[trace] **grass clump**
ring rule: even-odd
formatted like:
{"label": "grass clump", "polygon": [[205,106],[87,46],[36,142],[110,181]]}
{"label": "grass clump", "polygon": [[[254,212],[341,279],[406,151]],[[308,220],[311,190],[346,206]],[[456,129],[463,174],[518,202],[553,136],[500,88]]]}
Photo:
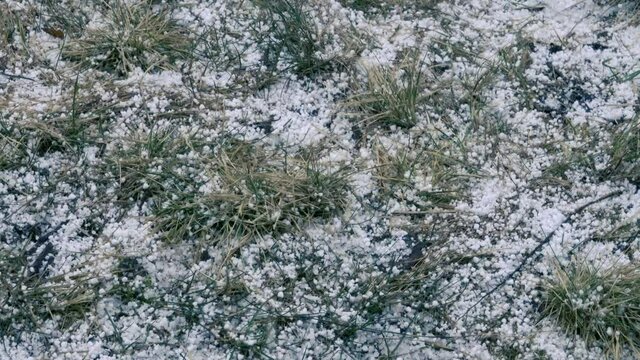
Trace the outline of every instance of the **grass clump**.
{"label": "grass clump", "polygon": [[73,37],[80,36],[84,30],[86,25],[89,21],[90,17],[82,5],[100,3],[100,1],[87,1],[76,3],[73,2],[66,4],[53,0],[45,0],[42,2],[43,12],[46,16],[46,20],[42,27],[43,31],[56,38]]}
{"label": "grass clump", "polygon": [[4,122],[3,118],[0,118],[0,171],[13,169],[21,165],[28,156],[26,144],[28,140],[24,134],[20,134],[16,128]]}
{"label": "grass clump", "polygon": [[438,138],[426,133],[419,136],[429,140],[422,144],[415,143],[399,148],[383,144],[375,138],[371,144],[376,165],[373,174],[377,183],[379,200],[384,201],[392,199],[405,202],[411,206],[417,211],[429,211],[435,208],[452,210],[454,201],[464,199],[469,179],[473,177],[479,176],[479,170],[466,161],[460,153],[464,150],[464,139]]}
{"label": "grass clump", "polygon": [[605,170],[606,177],[617,179],[624,178],[635,184],[640,184],[640,117],[636,117],[634,120],[622,125],[613,133],[612,142],[610,150],[610,160],[609,165]]}
{"label": "grass clump", "polygon": [[[0,49],[7,55],[14,55],[24,56],[29,55],[28,41],[29,37],[28,26],[35,21],[36,13],[33,9],[18,11],[12,10],[4,3],[0,5]],[[0,59],[0,73],[4,73],[4,69],[6,66],[6,59]]]}
{"label": "grass clump", "polygon": [[284,59],[287,63],[285,70],[291,71],[296,75],[302,77],[309,77],[335,69],[340,62],[346,61],[342,55],[328,54],[328,48],[336,39],[344,42],[343,46],[351,49],[341,49],[345,54],[350,50],[361,52],[361,45],[354,41],[355,36],[337,36],[345,39],[337,39],[331,34],[322,30],[314,20],[314,15],[307,6],[307,2],[300,0],[256,0],[256,5],[261,9],[259,23],[262,23],[260,34],[268,34],[268,36],[260,35],[258,40],[263,52],[263,62],[267,68],[275,71],[280,70],[279,62]]}
{"label": "grass clump", "polygon": [[[69,92],[58,99],[46,102],[46,110],[34,112],[30,109],[23,113],[23,120],[17,120],[18,127],[21,132],[26,132],[28,137],[33,140],[30,151],[38,155],[54,152],[66,152],[70,153],[81,150],[85,146],[97,143],[114,115],[114,107],[103,102],[98,95],[86,94],[88,84],[81,84],[77,77],[74,82],[66,82],[69,86]],[[38,99],[28,99],[36,104]]]}
{"label": "grass clump", "polygon": [[403,128],[412,128],[417,122],[416,110],[422,99],[421,95],[423,74],[420,69],[420,62],[413,57],[409,57],[398,66],[393,68],[382,66],[373,66],[366,69],[367,80],[365,85],[355,89],[357,93],[345,101],[344,107],[351,113],[361,118],[365,125],[397,126]]}
{"label": "grass clump", "polygon": [[578,170],[590,174],[594,171],[595,167],[593,160],[586,151],[583,151],[583,147],[575,149],[567,149],[559,152],[556,160],[549,164],[542,172],[541,176],[535,179],[533,183],[538,186],[559,186],[568,189],[573,186],[570,177],[570,172]]}
{"label": "grass clump", "polygon": [[581,336],[587,343],[602,342],[613,358],[620,358],[623,347],[628,346],[636,355],[640,355],[640,328],[637,323],[640,318],[640,269],[637,265],[615,266],[604,268],[599,268],[587,262],[574,262],[566,267],[556,266],[555,276],[545,284],[543,308],[545,316],[552,317],[568,333]]}
{"label": "grass clump", "polygon": [[596,237],[594,240],[608,242],[614,242],[623,253],[632,257],[633,247],[631,245],[636,239],[640,239],[640,217],[625,221],[624,222],[603,234]]}
{"label": "grass clump", "polygon": [[102,22],[98,27],[87,30],[83,36],[72,41],[63,51],[63,56],[74,61],[80,61],[86,66],[122,75],[126,74],[138,67],[145,71],[171,68],[179,60],[188,58],[190,54],[190,41],[187,30],[171,19],[170,15],[166,10],[156,11],[149,5],[144,4],[136,5],[129,5],[117,1],[108,5]]}
{"label": "grass clump", "polygon": [[380,186],[384,188],[388,186],[392,188],[408,184],[412,175],[415,171],[415,166],[417,165],[417,161],[413,158],[409,152],[400,150],[398,153],[392,155],[388,152],[390,151],[377,142],[374,146],[374,153],[376,157],[376,179],[380,182]]}
{"label": "grass clump", "polygon": [[13,42],[14,35],[16,34],[16,24],[17,16],[5,6],[0,6],[0,45],[3,48],[8,48]]}
{"label": "grass clump", "polygon": [[303,1],[294,0],[261,1],[256,1],[260,8],[264,9],[269,23],[271,37],[276,41],[268,41],[265,49],[266,57],[273,66],[277,64],[281,53],[285,52],[291,65],[292,70],[296,75],[307,76],[329,70],[331,62],[319,56],[326,44],[308,12],[305,8]]}
{"label": "grass clump", "polygon": [[117,265],[112,274],[117,278],[113,287],[109,290],[109,294],[117,297],[122,301],[126,303],[138,301],[143,302],[152,302],[156,299],[147,299],[144,294],[145,289],[153,287],[153,283],[151,278],[140,262],[136,257],[128,257],[126,256],[119,259]]}
{"label": "grass clump", "polygon": [[637,25],[640,21],[640,1],[636,0],[600,0],[596,2],[599,5],[605,6],[608,14],[613,15],[613,18],[621,20],[624,22],[627,22],[631,25]]}
{"label": "grass clump", "polygon": [[328,218],[341,213],[347,206],[347,196],[349,188],[346,170],[326,171],[313,158],[304,156],[288,157],[269,152],[258,146],[242,142],[221,145],[212,163],[210,181],[200,188],[209,188],[198,194],[188,190],[171,193],[166,199],[161,199],[154,213],[157,226],[168,241],[180,241],[193,237],[217,242],[222,238],[236,237],[246,238],[257,235],[284,233],[295,228],[303,222],[316,218]]}
{"label": "grass clump", "polygon": [[600,3],[605,4],[617,6],[623,5],[627,5],[631,7],[633,9],[640,9],[640,1],[636,0],[601,0]]}
{"label": "grass clump", "polygon": [[76,321],[82,319],[93,304],[95,299],[95,291],[89,284],[90,276],[86,274],[64,274],[49,276],[44,272],[39,272],[30,261],[26,251],[0,249],[0,272],[2,276],[0,283],[0,333],[7,334],[18,334],[23,331],[31,329],[38,329],[44,321],[54,319],[62,329],[70,326]]}
{"label": "grass clump", "polygon": [[162,194],[174,186],[179,187],[191,182],[184,176],[177,173],[177,167],[188,165],[178,157],[191,151],[190,142],[186,136],[182,137],[178,136],[177,130],[172,127],[166,128],[152,128],[146,133],[133,136],[131,145],[127,149],[123,149],[112,154],[106,159],[104,170],[116,179],[118,186],[117,196],[118,200],[127,203],[131,201],[144,201]]}

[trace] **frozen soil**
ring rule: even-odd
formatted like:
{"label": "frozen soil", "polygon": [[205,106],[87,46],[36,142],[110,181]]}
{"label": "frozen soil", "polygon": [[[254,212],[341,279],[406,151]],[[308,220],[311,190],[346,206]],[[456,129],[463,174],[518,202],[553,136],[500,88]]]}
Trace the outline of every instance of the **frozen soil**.
{"label": "frozen soil", "polygon": [[0,10],[0,359],[570,359],[637,358],[640,318],[630,318],[631,328],[605,328],[612,341],[569,330],[549,307],[548,284],[561,270],[580,262],[601,269],[623,268],[636,273],[640,254],[640,29],[631,4],[583,1],[324,1],[195,0],[171,1],[62,1],[4,0]]}

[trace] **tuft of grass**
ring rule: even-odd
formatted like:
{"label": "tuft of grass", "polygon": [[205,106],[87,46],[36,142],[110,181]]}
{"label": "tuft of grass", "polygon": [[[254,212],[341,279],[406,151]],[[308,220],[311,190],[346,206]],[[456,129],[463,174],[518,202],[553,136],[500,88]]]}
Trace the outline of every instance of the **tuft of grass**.
{"label": "tuft of grass", "polygon": [[519,85],[517,89],[522,96],[522,105],[526,108],[532,108],[536,96],[533,91],[531,82],[527,79],[526,72],[532,64],[531,54],[535,49],[534,41],[517,33],[517,41],[514,46],[505,47],[499,50],[497,59],[494,70],[503,74],[507,79],[516,83]]}
{"label": "tuft of grass", "polygon": [[28,120],[19,124],[19,132],[27,132],[27,136],[33,139],[33,146],[30,150],[39,155],[52,152],[72,152],[80,149],[88,144],[95,143],[102,133],[113,115],[113,106],[104,103],[97,95],[85,93],[89,84],[80,84],[77,77],[74,82],[69,84],[70,92],[61,99],[47,103],[47,112],[37,113],[26,112]]}
{"label": "tuft of grass", "polygon": [[[87,2],[77,4],[64,4],[59,1],[49,0],[44,0],[42,3],[43,11],[46,16],[46,20],[43,25],[43,30],[52,36],[60,38],[69,37],[76,37],[81,36],[91,16],[84,11],[82,5],[86,5]],[[99,3],[99,1],[88,1],[89,4]]]}
{"label": "tuft of grass", "polygon": [[378,142],[373,147],[376,160],[376,176],[382,188],[390,187],[391,190],[396,187],[408,184],[417,164],[416,160],[411,155],[408,151],[399,150],[397,154],[391,155],[388,150]]}
{"label": "tuft of grass", "polygon": [[[342,62],[346,61],[341,55],[323,55],[330,43],[335,40],[333,36],[319,28],[307,6],[308,2],[300,0],[256,0],[255,2],[262,11],[258,15],[265,18],[258,19],[260,23],[266,22],[267,32],[263,29],[258,32],[269,36],[260,35],[259,42],[264,55],[263,63],[270,69],[277,70],[280,60],[285,60],[289,65],[285,68],[302,77],[311,77],[334,69]],[[342,39],[350,49],[342,49],[345,54],[351,50],[356,53],[363,51],[360,44],[355,40],[356,36],[352,36],[348,39]]]}
{"label": "tuft of grass", "polygon": [[65,274],[49,276],[45,273],[38,273],[26,252],[18,250],[12,250],[0,249],[0,272],[2,276],[0,283],[0,333],[16,335],[26,330],[38,329],[44,321],[54,319],[61,328],[69,327],[76,321],[82,319],[93,304],[95,299],[95,291],[89,283],[91,276],[87,274]]}
{"label": "tuft of grass", "polygon": [[624,222],[603,234],[595,237],[595,239],[593,240],[602,241],[614,242],[622,253],[627,255],[632,256],[633,248],[632,244],[638,239],[640,239],[640,213],[635,219],[633,218]]}
{"label": "tuft of grass", "polygon": [[365,69],[367,80],[365,85],[355,87],[356,94],[348,98],[343,105],[348,112],[361,118],[365,125],[396,126],[403,128],[413,127],[417,122],[416,110],[422,99],[421,91],[423,75],[420,68],[421,62],[409,55],[398,67],[374,66]]}
{"label": "tuft of grass", "polygon": [[192,191],[181,191],[173,192],[160,199],[154,211],[154,215],[158,230],[164,234],[164,238],[170,242],[182,241],[189,238],[199,238],[216,243],[223,239],[236,237],[245,239],[256,235],[284,233],[296,228],[303,222],[318,218],[329,218],[342,212],[347,206],[347,195],[349,190],[348,173],[345,169],[328,171],[311,158],[300,156],[284,157],[277,153],[270,153],[258,146],[242,142],[233,142],[221,146],[212,162],[210,181],[212,189],[202,194],[197,194]]}
{"label": "tuft of grass", "polygon": [[640,184],[640,117],[638,117],[625,124],[623,124],[613,133],[611,147],[609,152],[610,158],[609,166],[605,169],[605,176],[609,178],[618,179],[624,178],[635,184]]}
{"label": "tuft of grass", "polygon": [[[6,4],[0,4],[0,47],[9,54],[15,53],[19,51],[18,44],[22,45],[22,50],[28,53],[28,25],[34,21],[35,16],[34,11],[30,10],[20,11],[21,12],[10,10]],[[0,59],[0,67],[4,68],[5,64]]]}
{"label": "tuft of grass", "polygon": [[191,54],[191,43],[187,29],[181,26],[172,20],[167,10],[154,10],[149,4],[128,5],[119,0],[107,5],[107,11],[103,13],[104,20],[100,27],[87,30],[82,37],[72,40],[68,46],[63,49],[63,56],[68,59],[81,62],[85,67],[91,67],[121,75],[128,73],[138,67],[145,71],[151,70],[172,68],[178,60],[187,59]]}
{"label": "tuft of grass", "polygon": [[13,38],[16,31],[15,26],[16,26],[15,22],[16,18],[14,14],[8,9],[4,6],[0,6],[0,46],[3,48],[8,48],[13,42]]}
{"label": "tuft of grass", "polygon": [[[393,151],[374,138],[372,148],[376,165],[373,172],[379,191],[377,200],[385,202],[390,199],[406,202],[419,211],[430,211],[436,208],[443,210],[452,210],[454,202],[464,198],[470,178],[480,176],[479,170],[463,158],[466,139],[456,139],[449,137],[440,138],[422,133],[419,137],[431,139],[424,144],[414,144]],[[427,182],[430,186],[425,189]]]}
{"label": "tuft of grass", "polygon": [[132,145],[128,148],[116,152],[107,157],[104,170],[116,178],[118,184],[117,198],[125,203],[132,201],[144,201],[162,194],[173,186],[181,187],[177,184],[192,183],[177,173],[176,169],[181,162],[176,155],[188,153],[191,149],[187,140],[178,136],[176,130],[172,128],[158,129],[151,128],[148,133],[137,135],[132,139]]}
{"label": "tuft of grass", "polygon": [[28,156],[27,147],[28,139],[26,135],[20,133],[16,127],[5,123],[4,119],[0,118],[0,171],[13,169],[20,166]]}
{"label": "tuft of grass", "polygon": [[581,336],[587,343],[601,342],[613,358],[620,358],[623,348],[627,347],[640,356],[640,328],[637,323],[640,318],[640,269],[637,265],[613,266],[606,268],[599,268],[585,261],[575,261],[566,267],[556,266],[554,277],[544,285],[543,314],[556,320],[559,325],[570,334]]}
{"label": "tuft of grass", "polygon": [[[358,332],[369,332],[371,324],[376,324],[384,317],[386,312],[396,306],[413,306],[418,303],[430,303],[446,286],[446,278],[451,275],[452,266],[457,262],[456,255],[446,249],[446,240],[438,243],[427,244],[420,242],[416,243],[413,252],[405,257],[400,257],[394,262],[400,271],[396,274],[385,271],[379,273],[372,269],[361,269],[363,274],[372,274],[364,280],[357,291],[362,294],[374,294],[370,297],[365,296],[356,306],[357,313],[365,320],[361,323],[352,322],[346,324],[336,323],[343,328],[339,334],[347,344],[349,339],[353,340]],[[402,336],[394,346],[387,346],[380,359],[397,359],[403,344],[410,336],[406,339]],[[448,312],[447,305],[441,303],[435,306],[428,305],[420,309],[434,318],[446,317]],[[424,345],[439,350],[453,351],[446,344],[439,341],[425,341]]]}

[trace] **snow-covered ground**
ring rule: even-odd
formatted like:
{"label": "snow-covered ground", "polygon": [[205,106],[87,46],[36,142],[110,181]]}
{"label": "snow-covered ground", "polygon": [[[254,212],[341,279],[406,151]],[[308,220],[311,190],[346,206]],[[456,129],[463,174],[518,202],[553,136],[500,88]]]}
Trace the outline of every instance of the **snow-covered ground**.
{"label": "snow-covered ground", "polygon": [[[630,3],[604,4],[590,0],[468,1],[398,1],[376,7],[377,1],[295,0],[65,1],[5,0],[0,5],[0,353],[0,359],[566,359],[637,358],[639,318],[630,318],[632,333],[606,328],[614,342],[572,333],[549,307],[549,283],[572,264],[587,264],[603,271],[620,268],[638,273],[640,250],[640,31]],[[626,306],[638,310],[640,298]]]}

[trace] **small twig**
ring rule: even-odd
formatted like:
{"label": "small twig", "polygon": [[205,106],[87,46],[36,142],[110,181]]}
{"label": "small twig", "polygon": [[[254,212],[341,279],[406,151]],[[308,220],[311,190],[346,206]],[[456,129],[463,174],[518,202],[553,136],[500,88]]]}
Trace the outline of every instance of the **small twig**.
{"label": "small twig", "polygon": [[35,81],[35,79],[19,75],[9,74],[4,72],[0,72],[0,75],[2,75],[6,77],[11,79],[12,78],[16,78],[28,80],[33,81]]}
{"label": "small twig", "polygon": [[66,225],[69,221],[70,220],[64,220],[46,233],[38,237],[33,244],[31,250],[27,251],[29,255],[33,254],[38,247],[48,241],[49,237],[58,231],[62,226]]}
{"label": "small twig", "polygon": [[396,211],[391,213],[391,215],[398,216],[404,216],[402,215],[411,216],[428,215],[432,214],[451,213],[457,213],[460,211],[454,210],[439,210],[435,209],[433,210],[411,211]]}
{"label": "small twig", "polygon": [[65,220],[46,233],[40,236],[34,243],[31,248],[27,251],[26,255],[33,255],[42,244],[46,243],[45,247],[40,252],[35,259],[31,264],[29,268],[29,277],[39,274],[44,273],[47,267],[51,264],[52,260],[51,258],[47,259],[50,255],[55,255],[55,250],[51,242],[48,242],[50,236],[57,232],[61,228],[69,222],[69,220]]}
{"label": "small twig", "polygon": [[571,217],[580,213],[590,206],[597,203],[605,200],[609,198],[621,195],[624,191],[618,190],[591,201],[583,205],[572,211],[566,216],[564,221],[553,230],[533,249],[524,255],[524,258],[520,264],[489,291],[479,299],[460,316],[457,320],[458,320],[466,316],[471,310],[477,306],[488,297],[494,293],[503,286],[526,266],[529,260],[541,250],[545,245],[549,243],[556,232],[563,224],[572,222]]}

